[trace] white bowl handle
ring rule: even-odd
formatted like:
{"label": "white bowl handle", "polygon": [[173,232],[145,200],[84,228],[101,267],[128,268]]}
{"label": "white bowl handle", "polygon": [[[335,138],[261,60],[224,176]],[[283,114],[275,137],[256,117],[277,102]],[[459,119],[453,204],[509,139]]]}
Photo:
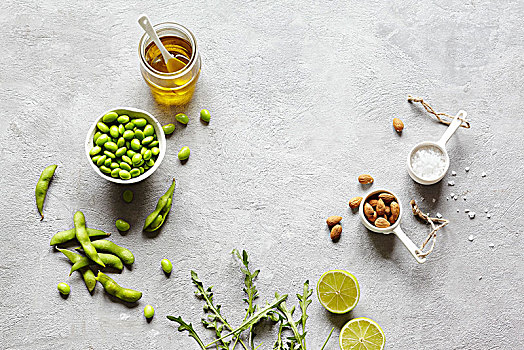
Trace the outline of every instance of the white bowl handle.
{"label": "white bowl handle", "polygon": [[455,132],[462,123],[462,120],[458,118],[466,119],[467,114],[464,110],[460,110],[454,118],[453,120],[450,124],[446,131],[442,136],[440,140],[436,143],[439,144],[444,149],[447,142]]}
{"label": "white bowl handle", "polygon": [[393,231],[393,232],[401,241],[413,256],[416,260],[417,262],[421,264],[427,261],[425,257],[421,257],[418,255],[422,252],[420,250],[413,242],[402,230],[399,224]]}

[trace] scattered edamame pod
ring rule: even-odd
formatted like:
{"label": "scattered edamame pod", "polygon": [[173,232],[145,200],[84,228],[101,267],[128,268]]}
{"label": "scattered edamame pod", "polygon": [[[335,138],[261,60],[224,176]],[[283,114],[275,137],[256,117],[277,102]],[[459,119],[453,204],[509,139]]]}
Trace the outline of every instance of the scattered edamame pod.
{"label": "scattered edamame pod", "polygon": [[117,219],[115,224],[116,228],[120,231],[124,232],[129,230],[130,226],[127,222],[121,219]]}
{"label": "scattered edamame pod", "polygon": [[[155,209],[146,219],[143,229],[144,231],[151,232],[156,230],[161,227],[165,219],[171,208],[172,201],[172,197],[175,189],[176,183],[174,177],[172,183],[167,192],[162,196],[160,198]],[[159,217],[161,217],[160,222],[155,221]]]}
{"label": "scattered edamame pod", "polygon": [[161,266],[163,270],[166,274],[170,274],[172,271],[173,267],[171,262],[167,259],[162,259],[161,262]]}
{"label": "scattered edamame pod", "polygon": [[133,193],[131,190],[125,190],[123,193],[123,199],[126,203],[130,203],[133,199],[134,194]]}
{"label": "scattered edamame pod", "polygon": [[[57,233],[52,237],[50,242],[50,246],[62,244],[70,241],[76,238],[76,230],[77,229],[73,228],[65,231],[61,231]],[[111,235],[111,233],[107,233],[101,230],[87,228],[88,235],[90,239],[94,239],[103,237],[107,237]]]}
{"label": "scattered edamame pod", "polygon": [[210,112],[206,109],[202,109],[200,113],[200,116],[203,121],[209,123],[211,117]]}
{"label": "scattered edamame pod", "polygon": [[165,134],[168,135],[172,134],[175,130],[175,124],[166,124],[168,125],[164,125],[162,128]]}
{"label": "scattered edamame pod", "polygon": [[59,283],[58,282],[57,288],[60,293],[64,295],[68,295],[70,293],[70,289],[69,285],[63,282]]}
{"label": "scattered edamame pod", "polygon": [[44,217],[43,212],[43,207],[46,196],[48,190],[49,184],[55,172],[57,165],[50,165],[43,170],[40,176],[35,189],[35,196],[36,200],[37,208],[41,216],[42,221]]}
{"label": "scattered edamame pod", "polygon": [[[88,268],[83,268],[78,271],[81,273],[87,288],[88,288],[89,292],[92,292],[96,285],[96,279],[94,274],[92,270]],[[74,264],[78,261],[83,258],[81,255],[72,252],[66,249],[57,249],[61,252]]]}
{"label": "scattered edamame pod", "polygon": [[135,258],[131,251],[112,242],[111,241],[102,239],[92,242],[93,246],[97,249],[97,251],[109,253],[114,255],[121,259],[124,264],[129,265],[134,263]]}
{"label": "scattered edamame pod", "polygon": [[184,160],[188,159],[190,155],[190,151],[189,147],[185,146],[184,147],[183,146],[179,152],[178,151],[178,156],[179,160]]}
{"label": "scattered edamame pod", "polygon": [[188,116],[187,115],[183,113],[180,113],[176,115],[175,118],[177,121],[183,124],[187,124],[189,120]]}
{"label": "scattered edamame pod", "polygon": [[83,213],[78,211],[74,214],[75,234],[77,239],[81,245],[84,251],[89,258],[101,266],[105,267],[105,265],[99,256],[96,250],[93,246],[89,238],[85,224],[85,217]]}
{"label": "scattered edamame pod", "polygon": [[144,316],[148,319],[152,318],[153,317],[155,312],[154,308],[150,305],[146,305],[144,308]]}
{"label": "scattered edamame pod", "polygon": [[[114,268],[120,271],[124,270],[123,269],[123,264],[121,260],[118,256],[111,254],[99,253],[100,258],[105,263],[105,267],[109,267]],[[76,261],[71,268],[69,275],[71,275],[75,271],[88,266],[92,261],[87,257],[82,257]]]}
{"label": "scattered edamame pod", "polygon": [[139,300],[142,296],[142,292],[130,289],[124,288],[118,285],[115,281],[105,274],[99,271],[98,275],[95,279],[102,284],[104,288],[107,293],[116,297],[124,301],[133,303]]}

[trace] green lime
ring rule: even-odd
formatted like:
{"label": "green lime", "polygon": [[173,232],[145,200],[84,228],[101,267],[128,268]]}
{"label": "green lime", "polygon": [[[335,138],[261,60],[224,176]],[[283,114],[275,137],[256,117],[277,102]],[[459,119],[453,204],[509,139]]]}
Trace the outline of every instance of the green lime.
{"label": "green lime", "polygon": [[360,293],[358,281],[351,273],[341,270],[332,270],[324,273],[321,277],[317,284],[317,295],[321,304],[329,311],[333,313],[340,314],[346,313],[352,310],[358,303]]}
{"label": "green lime", "polygon": [[339,342],[341,350],[355,349],[370,350],[383,350],[385,343],[385,336],[380,326],[373,320],[363,317],[353,319],[346,323],[340,332]]}

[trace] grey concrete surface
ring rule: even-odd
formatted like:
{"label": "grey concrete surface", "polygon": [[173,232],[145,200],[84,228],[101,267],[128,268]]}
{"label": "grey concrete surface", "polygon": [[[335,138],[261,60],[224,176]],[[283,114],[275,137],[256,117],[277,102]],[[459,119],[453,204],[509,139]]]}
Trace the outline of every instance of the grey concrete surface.
{"label": "grey concrete surface", "polygon": [[[524,348],[522,227],[523,173],[523,1],[228,1],[84,1],[80,2],[7,0],[0,3],[0,31],[3,46],[0,52],[0,197],[0,349],[197,349],[196,343],[164,317],[177,314],[192,322],[206,340],[213,335],[201,327],[202,303],[194,297],[189,275],[192,268],[215,290],[215,297],[232,324],[238,325],[243,316],[242,276],[230,253],[233,248],[248,249],[254,267],[262,269],[258,282],[261,304],[276,292],[289,293],[293,305],[305,279],[315,284],[322,272],[339,267],[355,274],[361,285],[360,303],[350,314],[339,316],[328,314],[314,297],[308,322],[307,349],[319,349],[332,326],[336,329],[327,349],[336,349],[340,327],[350,318],[367,315],[381,325],[387,337],[386,349],[520,349]],[[175,113],[184,110],[192,118],[187,127],[179,126],[168,142],[167,155],[158,171],[145,182],[130,186],[136,197],[131,205],[120,200],[124,188],[97,177],[84,158],[83,140],[92,121],[103,111],[122,104],[148,110],[165,123],[173,121]],[[137,46],[141,31],[135,20],[146,11],[154,22],[173,20],[188,26],[197,37],[203,60],[202,74],[193,101],[183,109],[156,105],[139,73]],[[47,244],[55,232],[72,227],[73,212],[83,210],[89,226],[115,232],[114,221],[122,217],[133,226],[128,234],[113,233],[112,240],[134,251],[137,263],[114,278],[121,284],[145,292],[137,307],[112,301],[99,286],[90,296],[79,275],[67,276],[70,264]],[[450,225],[439,233],[436,249],[426,264],[418,266],[396,237],[369,233],[347,206],[348,198],[367,192],[355,179],[363,172],[375,176],[374,188],[385,187],[397,192],[406,207],[413,197],[424,210],[450,219]],[[439,112],[468,111],[472,128],[459,130],[447,144],[456,178],[449,174],[441,183],[426,188],[413,183],[403,165],[409,148],[421,140],[437,139],[446,129],[406,100],[408,94],[425,97]],[[158,236],[148,237],[139,228],[174,175],[179,180],[170,216]],[[40,222],[34,203],[34,187],[42,169],[53,162],[59,165],[45,204],[46,219]],[[421,243],[428,229],[407,212],[401,225],[417,243]],[[336,214],[344,216],[342,239],[332,244],[324,218]],[[277,329],[264,324],[256,338],[262,349],[270,349]],[[172,260],[175,271],[166,279],[158,264],[164,256]],[[60,298],[55,285],[66,280],[73,289],[68,299]],[[176,153],[185,144],[193,151],[187,164],[179,163]],[[400,137],[392,130],[391,120],[398,115],[407,127]],[[212,111],[212,123],[204,126],[196,116],[202,107]],[[148,324],[141,313],[146,303],[156,307],[156,317]],[[468,219],[465,208],[477,212],[475,219]],[[456,201],[447,199],[452,191],[460,196]]]}

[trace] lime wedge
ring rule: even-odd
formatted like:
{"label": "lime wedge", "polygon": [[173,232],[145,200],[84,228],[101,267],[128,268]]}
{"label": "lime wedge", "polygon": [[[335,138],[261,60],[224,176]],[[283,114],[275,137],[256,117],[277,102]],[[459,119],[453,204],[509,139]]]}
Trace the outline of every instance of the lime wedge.
{"label": "lime wedge", "polygon": [[350,320],[342,329],[340,333],[339,342],[341,350],[355,349],[362,350],[383,350],[385,343],[385,336],[380,326],[372,320],[364,317],[361,317]]}
{"label": "lime wedge", "polygon": [[331,270],[323,274],[317,284],[317,295],[321,304],[329,311],[333,313],[340,314],[346,313],[352,310],[358,303],[360,291],[358,281],[351,273],[341,270]]}

